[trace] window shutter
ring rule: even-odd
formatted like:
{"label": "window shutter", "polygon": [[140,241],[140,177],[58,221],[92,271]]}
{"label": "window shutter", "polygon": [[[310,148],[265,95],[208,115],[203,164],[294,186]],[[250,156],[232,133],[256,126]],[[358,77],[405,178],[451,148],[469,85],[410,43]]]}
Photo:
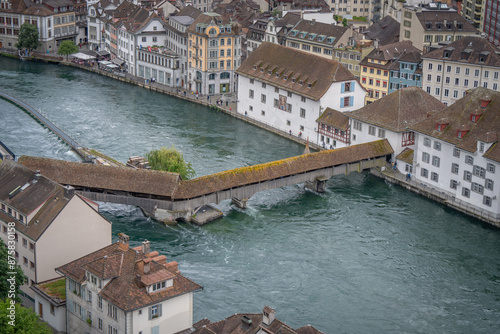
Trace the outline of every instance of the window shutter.
{"label": "window shutter", "polygon": [[345,91],[345,83],[341,83],[341,93],[344,93]]}
{"label": "window shutter", "polygon": [[68,310],[71,312],[73,312],[74,309],[73,302],[72,300],[68,300]]}
{"label": "window shutter", "polygon": [[351,92],[354,92],[355,90],[355,82],[354,80],[351,84]]}
{"label": "window shutter", "polygon": [[353,106],[353,96],[350,96],[350,106]]}
{"label": "window shutter", "polygon": [[148,310],[148,320],[151,320],[152,318],[152,307],[149,307]]}
{"label": "window shutter", "polygon": [[340,98],[340,108],[344,107],[343,102],[344,102],[343,98]]}
{"label": "window shutter", "polygon": [[161,317],[162,315],[162,304],[159,304],[158,309],[158,316]]}

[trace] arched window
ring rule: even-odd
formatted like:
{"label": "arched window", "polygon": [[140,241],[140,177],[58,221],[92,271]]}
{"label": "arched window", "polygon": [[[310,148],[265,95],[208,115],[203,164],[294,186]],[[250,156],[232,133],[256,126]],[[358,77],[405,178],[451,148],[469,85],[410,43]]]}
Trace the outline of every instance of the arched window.
{"label": "arched window", "polygon": [[215,36],[217,34],[216,29],[212,28],[209,30],[209,35],[211,36]]}
{"label": "arched window", "polygon": [[229,79],[230,77],[230,73],[228,72],[222,72],[220,75],[220,79]]}

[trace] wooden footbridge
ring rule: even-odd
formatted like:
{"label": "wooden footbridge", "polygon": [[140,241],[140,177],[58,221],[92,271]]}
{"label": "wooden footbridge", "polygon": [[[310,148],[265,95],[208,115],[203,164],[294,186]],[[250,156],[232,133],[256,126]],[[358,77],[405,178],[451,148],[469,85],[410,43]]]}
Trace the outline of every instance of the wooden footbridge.
{"label": "wooden footbridge", "polygon": [[58,183],[74,187],[78,193],[92,200],[130,205],[141,207],[144,211],[160,219],[171,220],[190,219],[197,209],[206,205],[230,199],[238,206],[244,208],[247,200],[257,192],[295,184],[303,183],[314,191],[325,192],[325,182],[333,175],[347,174],[385,165],[387,157],[394,152],[388,141],[386,139],[338,149],[307,154],[252,166],[238,168],[188,180],[182,180],[178,174],[158,171],[115,167],[26,156],[19,157],[19,162],[34,171],[40,171],[41,174]]}

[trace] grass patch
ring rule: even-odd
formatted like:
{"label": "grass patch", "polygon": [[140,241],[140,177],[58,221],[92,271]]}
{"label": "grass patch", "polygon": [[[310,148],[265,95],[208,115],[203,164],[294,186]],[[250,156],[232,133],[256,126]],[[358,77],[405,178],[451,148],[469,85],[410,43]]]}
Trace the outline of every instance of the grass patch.
{"label": "grass patch", "polygon": [[46,293],[59,299],[64,300],[66,299],[66,287],[65,280],[66,279],[62,278],[61,279],[44,284],[40,285],[40,288]]}

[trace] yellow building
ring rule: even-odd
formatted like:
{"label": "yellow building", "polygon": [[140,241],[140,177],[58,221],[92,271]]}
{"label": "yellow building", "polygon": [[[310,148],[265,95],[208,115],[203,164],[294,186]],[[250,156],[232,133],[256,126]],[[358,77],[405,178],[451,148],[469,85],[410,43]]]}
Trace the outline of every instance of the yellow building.
{"label": "yellow building", "polygon": [[365,104],[368,104],[381,98],[388,95],[389,87],[389,75],[393,65],[397,64],[397,60],[402,53],[405,52],[420,51],[413,46],[411,41],[404,41],[379,47],[366,56],[360,63],[361,69],[361,83],[368,92],[365,100]]}
{"label": "yellow building", "polygon": [[236,83],[234,71],[241,63],[241,33],[238,25],[226,19],[216,13],[203,13],[191,24],[187,30],[188,34],[188,64],[189,70],[188,85],[188,89],[192,92],[207,95],[232,93],[236,91]]}

